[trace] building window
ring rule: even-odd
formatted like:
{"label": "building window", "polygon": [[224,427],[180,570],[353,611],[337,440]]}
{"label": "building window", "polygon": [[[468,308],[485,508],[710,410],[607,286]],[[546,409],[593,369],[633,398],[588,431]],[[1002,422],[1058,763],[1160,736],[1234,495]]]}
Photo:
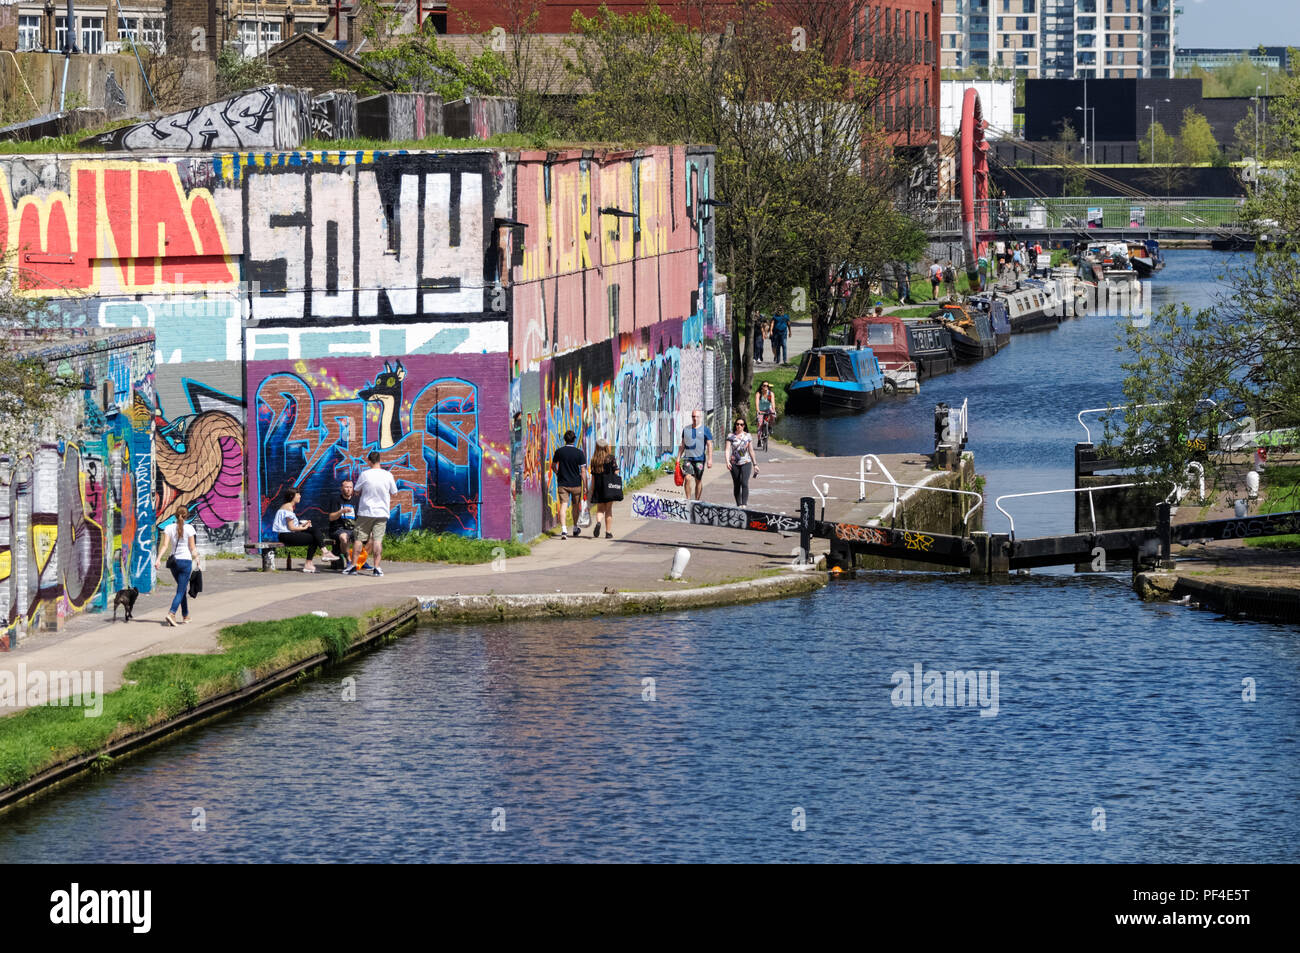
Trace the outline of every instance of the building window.
{"label": "building window", "polygon": [[61,51],[67,47],[67,20],[66,16],[56,16],[55,21],[55,41],[54,48]]}
{"label": "building window", "polygon": [[40,36],[41,28],[41,17],[37,15],[23,15],[19,16],[17,47],[18,51],[31,50],[39,50],[41,46]]}
{"label": "building window", "polygon": [[1029,66],[1029,56],[1027,52],[1017,52],[1015,56],[1015,66]]}
{"label": "building window", "polygon": [[1030,49],[1035,47],[1035,42],[1036,38],[1034,34],[1028,34],[1022,37],[1021,48]]}
{"label": "building window", "polygon": [[1022,32],[1030,30],[1029,23],[1029,19],[1026,17],[1016,17],[1016,30]]}
{"label": "building window", "polygon": [[[157,14],[142,14],[135,12],[124,12],[118,19],[118,36],[120,40],[147,46],[158,52],[164,52],[166,26],[165,17]],[[130,47],[124,44],[124,50]]]}
{"label": "building window", "polygon": [[105,34],[104,29],[104,17],[80,17],[80,48],[83,53],[97,54],[103,52]]}
{"label": "building window", "polygon": [[249,56],[256,55],[279,43],[281,39],[281,24],[278,20],[273,22],[250,20],[239,20],[240,40],[244,47],[244,55]]}

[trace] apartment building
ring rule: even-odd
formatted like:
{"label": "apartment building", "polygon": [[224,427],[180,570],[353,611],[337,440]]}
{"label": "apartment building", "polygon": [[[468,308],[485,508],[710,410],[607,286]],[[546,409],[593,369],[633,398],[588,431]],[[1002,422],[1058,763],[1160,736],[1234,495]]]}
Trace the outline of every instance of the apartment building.
{"label": "apartment building", "polygon": [[1172,76],[1176,16],[1182,12],[1171,0],[942,0],[941,58],[944,69],[1003,68],[1034,78],[1168,78]]}

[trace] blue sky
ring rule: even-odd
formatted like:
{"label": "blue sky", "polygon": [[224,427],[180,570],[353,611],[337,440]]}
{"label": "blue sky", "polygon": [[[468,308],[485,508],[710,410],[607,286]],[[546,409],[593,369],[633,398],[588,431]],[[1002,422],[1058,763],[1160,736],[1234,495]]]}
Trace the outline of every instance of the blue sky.
{"label": "blue sky", "polygon": [[1176,0],[1176,5],[1182,6],[1184,13],[1177,21],[1178,30],[1177,47],[1248,48],[1262,44],[1270,46],[1289,45],[1300,47],[1300,2],[1296,0]]}

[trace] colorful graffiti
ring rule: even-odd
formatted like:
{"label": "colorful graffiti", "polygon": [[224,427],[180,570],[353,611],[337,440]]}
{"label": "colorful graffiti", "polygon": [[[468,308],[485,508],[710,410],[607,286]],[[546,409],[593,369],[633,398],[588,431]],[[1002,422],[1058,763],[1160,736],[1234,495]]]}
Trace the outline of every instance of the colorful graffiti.
{"label": "colorful graffiti", "polygon": [[275,364],[249,363],[248,392],[255,394],[253,409],[257,438],[249,453],[250,493],[249,523],[264,539],[271,538],[271,525],[283,491],[294,487],[304,494],[299,513],[322,519],[327,502],[342,480],[355,477],[365,466],[369,451],[379,450],[382,465],[391,471],[399,487],[388,529],[395,534],[417,529],[502,538],[510,532],[505,388],[488,398],[488,385],[505,379],[505,354],[470,357],[411,358],[395,363],[348,358],[312,368],[300,361],[290,372]]}
{"label": "colorful graffiti", "polygon": [[30,193],[13,203],[7,176],[0,169],[0,258],[12,253],[18,260],[18,292],[33,295],[95,294],[108,274],[116,276],[116,290],[128,293],[176,291],[192,287],[232,287],[238,275],[212,195],[207,189],[184,191],[177,168],[171,164],[112,161],[72,162],[69,192],[54,190],[42,196]]}
{"label": "colorful graffiti", "polygon": [[155,446],[158,500],[157,522],[161,526],[173,519],[179,506],[190,507],[196,528],[203,530],[208,543],[219,545],[233,541],[241,524],[245,444],[242,401],[189,379],[182,380],[191,413],[168,419],[158,412]]}

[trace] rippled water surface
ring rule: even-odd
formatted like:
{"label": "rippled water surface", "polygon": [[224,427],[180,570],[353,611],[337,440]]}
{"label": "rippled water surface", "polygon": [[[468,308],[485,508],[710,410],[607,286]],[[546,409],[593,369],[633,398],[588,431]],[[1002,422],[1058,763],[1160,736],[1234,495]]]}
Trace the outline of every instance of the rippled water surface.
{"label": "rippled water surface", "polygon": [[[1300,822],[1300,631],[1288,627],[1232,622],[1176,606],[1140,604],[1128,589],[1127,577],[1046,573],[992,585],[968,578],[874,574],[787,601],[663,616],[422,630],[305,684],[0,819],[0,861],[855,860],[924,861],[1295,861]],[[1046,334],[1019,337],[996,360],[927,384],[921,396],[821,430],[845,452],[912,450],[928,445],[934,401],[971,396],[973,449],[994,493],[1068,485],[1077,409],[1117,399],[1113,319],[1085,319]],[[983,670],[998,673],[997,715],[981,716],[981,707],[895,706],[892,675],[919,664],[926,670]],[[1224,259],[1206,253],[1176,253],[1156,288],[1189,297]],[[1069,520],[1068,505],[1024,511],[1046,532]],[[1255,679],[1256,701],[1241,698],[1246,678]],[[356,701],[342,700],[346,678],[355,679]],[[191,830],[196,808],[203,810],[207,831]]]}

